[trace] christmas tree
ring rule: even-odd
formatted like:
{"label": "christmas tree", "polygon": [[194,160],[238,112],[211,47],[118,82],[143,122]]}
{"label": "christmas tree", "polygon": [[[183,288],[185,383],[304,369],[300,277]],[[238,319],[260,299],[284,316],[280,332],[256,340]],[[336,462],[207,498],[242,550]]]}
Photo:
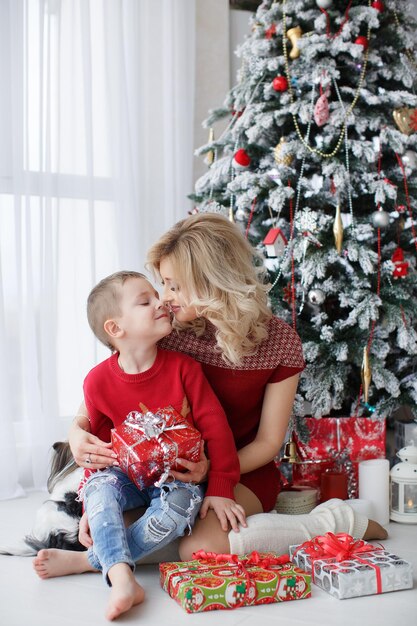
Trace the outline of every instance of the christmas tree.
{"label": "christmas tree", "polygon": [[196,210],[221,212],[241,225],[252,244],[263,256],[271,280],[270,301],[275,314],[293,324],[302,339],[307,366],[300,381],[295,409],[296,415],[388,417],[403,404],[409,406],[417,418],[417,334],[415,330],[417,285],[416,263],[417,251],[415,195],[417,191],[417,97],[415,93],[417,67],[413,51],[416,39],[416,23],[410,16],[408,3],[401,0],[284,0],[280,2],[264,0],[250,20],[251,32],[236,53],[243,59],[236,84],[227,95],[224,106],[212,112],[205,123],[210,130],[220,118],[230,118],[225,131],[216,139],[211,129],[208,143],[197,151],[207,159],[208,172],[197,181],[194,196]]}

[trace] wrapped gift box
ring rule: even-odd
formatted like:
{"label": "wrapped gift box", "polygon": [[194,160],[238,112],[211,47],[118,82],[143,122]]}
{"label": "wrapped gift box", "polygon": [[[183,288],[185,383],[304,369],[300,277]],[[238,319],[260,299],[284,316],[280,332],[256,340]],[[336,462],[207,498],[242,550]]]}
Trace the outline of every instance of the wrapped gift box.
{"label": "wrapped gift box", "polygon": [[298,546],[290,546],[290,558],[295,564],[311,573],[313,583],[338,599],[342,599],[375,594],[412,588],[413,584],[412,564],[384,549],[361,540],[354,540],[350,535],[328,533],[322,537],[317,537]]}
{"label": "wrapped gift box", "polygon": [[174,463],[177,457],[185,458],[191,461],[198,461],[200,454],[201,435],[185,418],[172,407],[168,407],[159,410],[154,414],[150,412],[145,413],[131,412],[120,426],[111,431],[112,446],[117,455],[120,467],[141,490],[154,484],[160,485],[167,479],[171,469],[182,469]]}
{"label": "wrapped gift box", "polygon": [[305,418],[309,433],[309,440],[304,444],[294,432],[294,437],[301,463],[293,466],[293,483],[307,485],[319,489],[321,475],[324,471],[337,469],[338,465],[348,474],[349,484],[349,497],[354,498],[358,497],[357,487],[358,483],[358,465],[360,461],[377,458],[385,458],[386,450],[386,429],[385,420],[380,419],[357,417],[343,417],[339,418],[327,417],[319,419],[309,417]]}
{"label": "wrapped gift box", "polygon": [[238,557],[234,555],[220,555],[201,551],[193,555],[196,559],[186,562],[168,562],[160,564],[160,580],[162,588],[189,613],[223,609],[232,609],[245,606],[295,600],[311,597],[311,576],[288,561],[288,555],[278,556],[272,553],[254,553]]}

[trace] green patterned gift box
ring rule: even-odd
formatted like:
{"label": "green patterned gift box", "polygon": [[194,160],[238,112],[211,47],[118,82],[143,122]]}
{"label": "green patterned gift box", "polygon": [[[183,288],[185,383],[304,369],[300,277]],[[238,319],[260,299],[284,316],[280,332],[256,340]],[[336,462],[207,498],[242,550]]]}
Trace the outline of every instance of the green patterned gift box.
{"label": "green patterned gift box", "polygon": [[195,559],[187,562],[166,562],[160,564],[160,579],[162,588],[172,597],[189,613],[223,609],[234,609],[239,607],[303,599],[311,596],[311,576],[290,562],[288,555],[281,556],[271,553],[261,553],[253,552],[248,555],[241,556],[226,554],[207,553],[202,550],[193,555]]}

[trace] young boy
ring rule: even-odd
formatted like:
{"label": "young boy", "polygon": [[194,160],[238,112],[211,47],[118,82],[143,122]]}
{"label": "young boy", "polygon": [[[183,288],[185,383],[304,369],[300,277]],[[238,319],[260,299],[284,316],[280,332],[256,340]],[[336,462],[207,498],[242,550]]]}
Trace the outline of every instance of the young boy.
{"label": "young boy", "polygon": [[[233,527],[245,522],[244,510],[234,502],[233,489],[240,479],[239,463],[233,437],[223,410],[202,372],[200,364],[184,354],[158,349],[157,342],[171,332],[170,318],[156,291],[143,275],[135,272],[119,272],[102,280],[90,293],[87,306],[89,324],[98,339],[112,350],[112,356],[92,369],[84,381],[84,397],[90,418],[91,433],[106,441],[110,441],[110,430],[123,422],[128,414],[144,405],[151,411],[170,406],[187,417],[200,432],[207,446],[210,463],[207,486],[203,509],[213,508],[222,524],[229,521]],[[104,580],[112,587],[105,617],[111,620],[143,601],[145,591],[136,581],[133,572],[136,561],[183,535],[194,522],[204,495],[204,486],[172,480],[156,487],[141,490],[116,466],[90,474],[83,487],[83,497],[93,542],[87,552],[41,551],[34,561],[34,567],[41,578],[86,571],[102,570]],[[140,506],[148,507],[143,516],[126,529],[123,522],[122,512]]]}

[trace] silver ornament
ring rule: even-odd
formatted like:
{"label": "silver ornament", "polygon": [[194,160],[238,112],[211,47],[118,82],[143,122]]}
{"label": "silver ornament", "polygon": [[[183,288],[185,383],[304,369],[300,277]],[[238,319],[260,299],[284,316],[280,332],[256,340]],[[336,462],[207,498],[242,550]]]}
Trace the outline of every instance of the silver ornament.
{"label": "silver ornament", "polygon": [[402,160],[404,164],[408,167],[412,169],[416,169],[417,167],[417,153],[411,150],[407,150],[402,157]]}
{"label": "silver ornament", "polygon": [[388,226],[389,224],[389,215],[386,211],[382,210],[378,210],[373,212],[371,217],[373,226],[376,228],[384,228]]}
{"label": "silver ornament", "polygon": [[333,0],[316,0],[316,3],[319,8],[324,9],[326,10],[332,6],[333,2]]}
{"label": "silver ornament", "polygon": [[308,298],[309,302],[315,305],[320,305],[324,303],[325,299],[325,292],[320,289],[316,288],[309,291],[308,296]]}

